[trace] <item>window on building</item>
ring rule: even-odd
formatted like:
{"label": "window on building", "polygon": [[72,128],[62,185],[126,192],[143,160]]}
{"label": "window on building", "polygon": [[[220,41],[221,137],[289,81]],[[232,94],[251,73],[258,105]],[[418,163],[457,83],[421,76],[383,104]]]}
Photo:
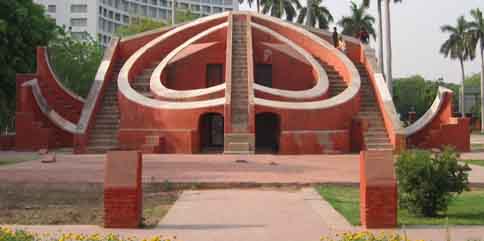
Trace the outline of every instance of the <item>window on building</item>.
{"label": "window on building", "polygon": [[87,40],[88,38],[88,34],[85,32],[71,32],[71,36],[76,39],[81,40]]}
{"label": "window on building", "polygon": [[129,24],[129,16],[125,15],[123,15],[123,23],[128,24]]}
{"label": "window on building", "polygon": [[191,5],[191,9],[192,11],[196,11],[196,12],[200,11],[200,5]]}
{"label": "window on building", "polygon": [[203,12],[208,13],[210,13],[210,7],[208,6],[203,6],[202,8]]}
{"label": "window on building", "polygon": [[157,18],[157,9],[153,7],[148,8],[150,9],[150,17],[155,18]]}
{"label": "window on building", "polygon": [[72,4],[71,7],[71,12],[74,13],[87,13],[87,5],[85,4]]}
{"label": "window on building", "polygon": [[117,21],[121,21],[121,14],[120,13],[116,13],[115,16],[115,20]]}
{"label": "window on building", "polygon": [[159,1],[155,0],[151,0],[151,4],[154,5],[158,5],[157,1],[158,2]]}
{"label": "window on building", "polygon": [[231,5],[229,6],[233,5],[233,4],[232,0],[224,0],[224,5]]}
{"label": "window on building", "polygon": [[47,10],[49,13],[56,13],[56,5],[48,5]]}
{"label": "window on building", "polygon": [[187,3],[180,3],[179,6],[180,9],[188,9],[188,7],[189,7]]}
{"label": "window on building", "polygon": [[218,7],[214,7],[213,10],[214,13],[217,13],[222,12],[222,8]]}
{"label": "window on building", "polygon": [[87,26],[87,18],[71,18],[70,21],[70,25],[73,27],[82,27]]}

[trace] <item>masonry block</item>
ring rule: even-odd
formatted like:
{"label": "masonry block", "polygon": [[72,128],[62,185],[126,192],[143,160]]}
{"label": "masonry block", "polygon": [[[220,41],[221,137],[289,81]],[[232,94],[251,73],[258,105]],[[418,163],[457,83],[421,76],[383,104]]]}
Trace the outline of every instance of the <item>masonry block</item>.
{"label": "masonry block", "polygon": [[141,184],[142,168],[142,154],[138,151],[111,151],[106,154],[104,189],[104,227],[109,228],[137,228],[141,224],[142,212],[142,188]]}
{"label": "masonry block", "polygon": [[397,209],[398,201],[397,184],[394,169],[393,155],[392,151],[386,150],[369,150],[360,152],[360,215],[361,223],[364,228],[393,228],[397,226]]}

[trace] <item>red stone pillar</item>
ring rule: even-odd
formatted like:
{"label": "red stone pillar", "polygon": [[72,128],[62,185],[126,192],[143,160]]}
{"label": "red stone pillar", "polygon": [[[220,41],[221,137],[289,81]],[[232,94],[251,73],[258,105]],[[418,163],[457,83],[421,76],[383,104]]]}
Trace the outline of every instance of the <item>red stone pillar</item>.
{"label": "red stone pillar", "polygon": [[141,152],[135,151],[112,151],[107,153],[106,157],[105,168],[104,193],[104,227],[109,228],[137,228],[141,224],[142,208],[142,187],[141,183],[142,167],[142,157]]}
{"label": "red stone pillar", "polygon": [[394,171],[393,152],[390,150],[369,150],[360,152],[360,215],[361,223],[364,228],[392,228],[397,226],[397,207],[398,203],[397,184]]}

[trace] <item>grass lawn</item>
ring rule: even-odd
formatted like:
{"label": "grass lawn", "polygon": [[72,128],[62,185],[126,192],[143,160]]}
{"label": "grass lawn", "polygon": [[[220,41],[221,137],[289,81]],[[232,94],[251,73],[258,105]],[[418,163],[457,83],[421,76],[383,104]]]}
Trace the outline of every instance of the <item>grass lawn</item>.
{"label": "grass lawn", "polygon": [[463,160],[463,162],[474,165],[484,166],[484,160]]}
{"label": "grass lawn", "polygon": [[39,158],[39,155],[37,154],[18,154],[14,155],[10,155],[0,156],[0,166],[12,164],[14,164],[25,161],[29,161],[34,160]]}
{"label": "grass lawn", "polygon": [[[450,205],[447,215],[449,224],[454,225],[484,225],[484,197],[484,189],[476,189],[469,192],[466,192],[457,197]],[[317,187],[317,190],[324,199],[325,199],[353,225],[360,225],[359,196],[359,187],[346,187],[325,185]],[[419,217],[409,214],[407,210],[399,209],[398,214],[398,223],[408,225],[444,225],[446,222],[446,217],[429,218],[423,217]]]}
{"label": "grass lawn", "polygon": [[[72,190],[50,188],[43,188],[12,184],[1,184],[0,190],[0,224],[48,225],[65,224],[78,224],[103,225],[103,193],[102,186],[91,187],[87,188],[72,188]],[[164,192],[159,186],[145,187],[143,195],[143,226],[149,228],[156,226],[165,215],[176,200],[179,192],[175,191]]]}

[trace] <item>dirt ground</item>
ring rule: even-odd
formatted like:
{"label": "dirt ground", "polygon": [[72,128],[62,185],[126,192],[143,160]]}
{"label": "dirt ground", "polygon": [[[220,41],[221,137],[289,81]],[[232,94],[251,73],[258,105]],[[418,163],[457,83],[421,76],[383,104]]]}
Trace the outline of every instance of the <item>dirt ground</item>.
{"label": "dirt ground", "polygon": [[[43,225],[80,224],[103,225],[103,192],[102,185],[85,185],[73,186],[69,188],[64,186],[31,185],[17,184],[2,184],[0,187],[0,224]],[[143,206],[143,227],[155,227],[168,211],[177,198],[179,193],[166,184],[151,184],[144,187]]]}

